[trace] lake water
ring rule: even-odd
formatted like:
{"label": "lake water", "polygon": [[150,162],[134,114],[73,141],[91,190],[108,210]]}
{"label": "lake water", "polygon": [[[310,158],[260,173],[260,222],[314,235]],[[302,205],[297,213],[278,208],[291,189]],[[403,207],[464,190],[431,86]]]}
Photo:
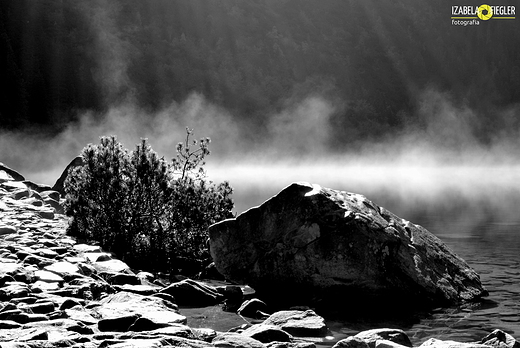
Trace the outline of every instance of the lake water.
{"label": "lake water", "polygon": [[[238,211],[242,211],[261,202],[280,191],[283,187],[300,178],[329,187],[363,194],[375,203],[412,222],[421,225],[436,235],[480,274],[482,282],[490,294],[483,302],[452,308],[440,308],[428,313],[422,313],[404,320],[386,314],[391,319],[347,322],[339,318],[326,318],[334,339],[322,341],[319,345],[328,346],[339,340],[367,329],[387,327],[393,327],[405,330],[414,344],[418,345],[429,338],[450,339],[466,342],[479,340],[498,327],[520,340],[520,169],[515,167],[471,168],[409,168],[393,170],[378,167],[362,172],[358,170],[343,171],[339,168],[322,168],[319,173],[311,168],[293,168],[256,169],[253,179],[243,180],[250,171],[237,172],[234,176],[229,170],[222,177],[228,179],[235,188],[235,199]],[[333,170],[335,175],[328,175]]]}
{"label": "lake water", "polygon": [[[489,296],[482,302],[469,304],[459,307],[435,309],[429,313],[418,313],[415,317],[404,320],[397,315],[393,318],[385,312],[385,320],[343,321],[339,318],[326,318],[332,337],[315,341],[318,346],[327,347],[342,339],[368,329],[389,327],[403,329],[408,335],[414,345],[418,345],[430,338],[467,342],[478,341],[492,331],[499,328],[520,339],[520,261],[519,257],[520,247],[520,218],[496,221],[491,219],[476,225],[467,219],[453,217],[454,223],[439,223],[439,220],[447,219],[445,215],[419,215],[415,222],[421,224],[439,237],[481,275],[482,282],[489,292]],[[232,313],[224,312],[219,306],[200,309],[181,309],[182,314],[187,316],[191,327],[209,327],[224,331],[240,325],[249,323],[247,318],[242,318]]]}

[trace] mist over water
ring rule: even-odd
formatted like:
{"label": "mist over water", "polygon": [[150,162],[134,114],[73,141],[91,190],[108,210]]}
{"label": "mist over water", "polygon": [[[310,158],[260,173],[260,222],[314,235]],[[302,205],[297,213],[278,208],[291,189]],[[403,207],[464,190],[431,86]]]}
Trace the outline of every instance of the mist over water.
{"label": "mist over water", "polygon": [[[157,113],[149,113],[130,102],[111,108],[104,116],[86,112],[59,134],[52,137],[31,133],[3,132],[0,137],[0,157],[4,163],[18,170],[31,180],[52,185],[69,162],[89,143],[98,143],[100,136],[114,134],[130,150],[142,138],[148,138],[154,150],[167,159],[175,157],[175,145],[184,139],[186,126],[194,129],[196,138],[209,136],[212,140],[210,147],[212,153],[207,160],[208,179],[218,182],[228,180],[235,189],[234,196],[237,214],[261,203],[294,181],[308,181],[329,187],[363,194],[376,203],[409,220],[418,211],[433,211],[453,214],[473,210],[475,219],[482,218],[491,211],[508,219],[516,213],[516,208],[508,202],[516,202],[519,195],[520,164],[518,136],[511,130],[503,130],[486,143],[477,139],[473,131],[479,126],[473,111],[468,107],[454,105],[447,95],[430,89],[421,93],[419,118],[423,120],[423,127],[406,128],[381,140],[352,144],[351,148],[331,138],[331,115],[342,105],[317,94],[289,102],[284,110],[270,117],[270,122],[259,140],[257,131],[237,122],[230,112],[209,102],[201,94],[193,94],[181,103],[172,103]],[[519,113],[515,110],[506,110],[513,116]]]}

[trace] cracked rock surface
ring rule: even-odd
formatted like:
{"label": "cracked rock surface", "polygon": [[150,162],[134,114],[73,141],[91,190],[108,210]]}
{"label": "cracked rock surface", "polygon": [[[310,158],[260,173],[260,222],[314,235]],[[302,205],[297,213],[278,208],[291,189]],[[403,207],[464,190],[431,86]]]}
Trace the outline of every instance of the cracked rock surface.
{"label": "cracked rock surface", "polygon": [[362,195],[340,191],[302,182],[292,184],[258,207],[252,208],[235,218],[226,220],[210,227],[210,251],[218,270],[228,279],[251,286],[267,299],[307,304],[311,302],[331,307],[342,305],[352,310],[356,308],[380,310],[382,306],[415,308],[454,304],[477,299],[487,294],[480,281],[478,274],[456,255],[439,239],[422,227],[405,220],[370,201]]}

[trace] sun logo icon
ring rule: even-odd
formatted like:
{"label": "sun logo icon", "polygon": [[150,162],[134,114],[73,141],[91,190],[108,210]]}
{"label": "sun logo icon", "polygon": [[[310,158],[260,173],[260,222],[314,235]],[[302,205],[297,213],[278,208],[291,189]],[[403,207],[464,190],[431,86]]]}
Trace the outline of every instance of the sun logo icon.
{"label": "sun logo icon", "polygon": [[477,16],[482,20],[488,20],[492,18],[493,12],[492,7],[486,4],[483,4],[479,6],[477,10]]}

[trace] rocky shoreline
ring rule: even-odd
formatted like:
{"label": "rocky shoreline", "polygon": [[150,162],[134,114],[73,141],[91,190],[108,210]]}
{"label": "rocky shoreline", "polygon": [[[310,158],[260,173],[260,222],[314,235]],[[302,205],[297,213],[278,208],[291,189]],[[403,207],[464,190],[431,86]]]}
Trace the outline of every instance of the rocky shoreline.
{"label": "rocky shoreline", "polygon": [[[393,329],[378,329],[365,331],[337,342],[325,339],[329,332],[324,319],[310,309],[294,309],[267,314],[265,305],[260,300],[248,298],[241,287],[233,285],[211,286],[203,282],[187,279],[167,284],[148,272],[136,272],[108,252],[101,250],[98,246],[79,243],[65,234],[68,218],[64,216],[60,194],[47,186],[25,181],[22,175],[0,164],[0,348],[17,347],[186,347],[314,347],[318,345],[359,348],[411,347],[412,343],[404,331]],[[183,314],[182,306],[204,307],[224,303],[229,307],[242,303],[237,314],[250,318],[250,324],[235,328],[227,332],[219,332],[209,328],[194,328]],[[520,344],[511,335],[496,329],[480,342],[465,343],[428,339],[421,347],[500,347],[519,348]]]}

